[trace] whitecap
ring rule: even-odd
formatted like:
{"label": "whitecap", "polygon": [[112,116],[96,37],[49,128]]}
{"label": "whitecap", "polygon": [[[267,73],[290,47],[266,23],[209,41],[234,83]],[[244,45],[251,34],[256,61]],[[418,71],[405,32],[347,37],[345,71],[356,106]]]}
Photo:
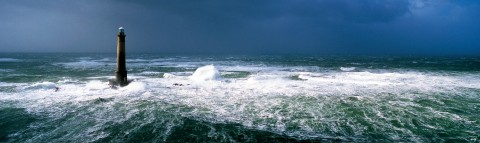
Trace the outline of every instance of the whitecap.
{"label": "whitecap", "polygon": [[156,75],[160,75],[161,73],[162,72],[150,71],[144,71],[140,73],[139,74],[139,75],[152,76]]}
{"label": "whitecap", "polygon": [[150,60],[142,59],[127,59],[126,62],[147,62]]}
{"label": "whitecap", "polygon": [[340,70],[346,72],[354,71],[356,68],[354,67],[340,67]]}
{"label": "whitecap", "polygon": [[90,60],[94,58],[91,57],[80,57],[75,59],[79,60]]}
{"label": "whitecap", "polygon": [[22,84],[17,84],[16,89],[20,91],[27,90],[38,90],[51,89],[55,89],[57,87],[55,83],[51,82],[48,82],[44,81],[42,82],[37,82],[32,84],[28,84],[20,85]]}
{"label": "whitecap", "polygon": [[102,58],[104,59],[94,60],[92,61],[99,62],[112,62],[113,60],[109,58]]}
{"label": "whitecap", "polygon": [[165,78],[174,78],[177,76],[170,73],[164,73],[163,76]]}

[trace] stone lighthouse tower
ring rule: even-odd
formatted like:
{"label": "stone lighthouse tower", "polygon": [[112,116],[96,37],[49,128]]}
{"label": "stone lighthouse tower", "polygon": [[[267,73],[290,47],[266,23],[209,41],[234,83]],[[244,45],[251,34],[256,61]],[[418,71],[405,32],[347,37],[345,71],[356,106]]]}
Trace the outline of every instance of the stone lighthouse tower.
{"label": "stone lighthouse tower", "polygon": [[115,72],[116,82],[118,85],[123,86],[127,85],[128,84],[126,67],[125,48],[125,38],[126,36],[124,32],[124,28],[120,26],[118,34],[117,49],[117,63]]}

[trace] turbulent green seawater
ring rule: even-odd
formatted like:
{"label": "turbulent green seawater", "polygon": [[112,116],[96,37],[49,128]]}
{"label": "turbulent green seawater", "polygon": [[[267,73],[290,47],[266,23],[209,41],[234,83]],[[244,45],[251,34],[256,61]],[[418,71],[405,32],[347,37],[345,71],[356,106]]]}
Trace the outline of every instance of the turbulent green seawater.
{"label": "turbulent green seawater", "polygon": [[5,53],[0,55],[0,142],[306,142],[480,142],[480,58],[462,57],[359,57],[337,56],[189,56],[142,54],[127,54],[127,67],[129,79],[134,81],[127,86],[116,89],[109,88],[108,79],[114,78],[115,54],[27,54]]}

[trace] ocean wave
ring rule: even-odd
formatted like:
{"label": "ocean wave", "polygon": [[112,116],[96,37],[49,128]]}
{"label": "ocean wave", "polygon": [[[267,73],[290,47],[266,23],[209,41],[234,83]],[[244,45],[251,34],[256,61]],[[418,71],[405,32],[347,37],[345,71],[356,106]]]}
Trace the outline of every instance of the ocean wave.
{"label": "ocean wave", "polygon": [[348,72],[353,71],[357,68],[353,67],[340,67],[340,70],[343,71]]}
{"label": "ocean wave", "polygon": [[[103,59],[93,60],[91,61],[100,62],[110,62],[115,61],[113,59],[109,58],[101,58]],[[80,60],[82,61],[86,61],[89,59],[82,59],[84,60]]]}
{"label": "ocean wave", "polygon": [[173,78],[178,77],[176,75],[168,73],[164,73],[163,76],[163,78]]}
{"label": "ocean wave", "polygon": [[54,65],[61,65],[70,68],[96,68],[111,65],[116,65],[113,63],[109,63],[96,61],[82,60],[80,61],[74,62],[58,63],[54,63]]}
{"label": "ocean wave", "polygon": [[2,73],[14,72],[16,70],[10,69],[0,69],[0,73],[1,73],[4,72]]}
{"label": "ocean wave", "polygon": [[144,71],[140,73],[138,73],[138,75],[149,76],[161,75],[162,72],[150,71]]}
{"label": "ocean wave", "polygon": [[0,62],[19,62],[23,60],[12,58],[0,58]]}

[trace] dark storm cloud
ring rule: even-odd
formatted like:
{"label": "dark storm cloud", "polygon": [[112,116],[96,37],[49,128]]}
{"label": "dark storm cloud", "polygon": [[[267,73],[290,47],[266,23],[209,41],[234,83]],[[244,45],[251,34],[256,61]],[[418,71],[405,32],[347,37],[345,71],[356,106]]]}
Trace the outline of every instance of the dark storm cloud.
{"label": "dark storm cloud", "polygon": [[18,0],[18,1],[0,1],[0,28],[3,32],[0,36],[0,51],[49,52],[115,52],[115,29],[120,26],[126,27],[127,37],[127,47],[129,51],[138,52],[183,53],[228,53],[232,54],[293,53],[338,54],[480,54],[479,41],[480,28],[478,16],[479,2],[463,0],[459,1],[407,0],[258,0],[236,1],[214,0],[194,0],[132,1],[128,0],[116,1],[112,0],[96,1],[92,0],[82,1],[68,1],[54,0],[42,1]]}
{"label": "dark storm cloud", "polygon": [[354,1],[348,0],[337,0],[333,1],[321,0],[314,1],[310,0],[299,0],[295,1],[287,0],[275,0],[253,1],[223,1],[219,0],[201,1],[177,0],[175,1],[160,1],[158,2],[144,3],[145,7],[155,8],[163,11],[188,17],[194,19],[200,19],[209,20],[217,18],[224,20],[232,19],[241,20],[247,19],[258,20],[281,17],[287,15],[324,19],[336,19],[351,20],[361,22],[383,22],[392,20],[407,13],[410,5],[408,1],[392,0],[358,0]]}

